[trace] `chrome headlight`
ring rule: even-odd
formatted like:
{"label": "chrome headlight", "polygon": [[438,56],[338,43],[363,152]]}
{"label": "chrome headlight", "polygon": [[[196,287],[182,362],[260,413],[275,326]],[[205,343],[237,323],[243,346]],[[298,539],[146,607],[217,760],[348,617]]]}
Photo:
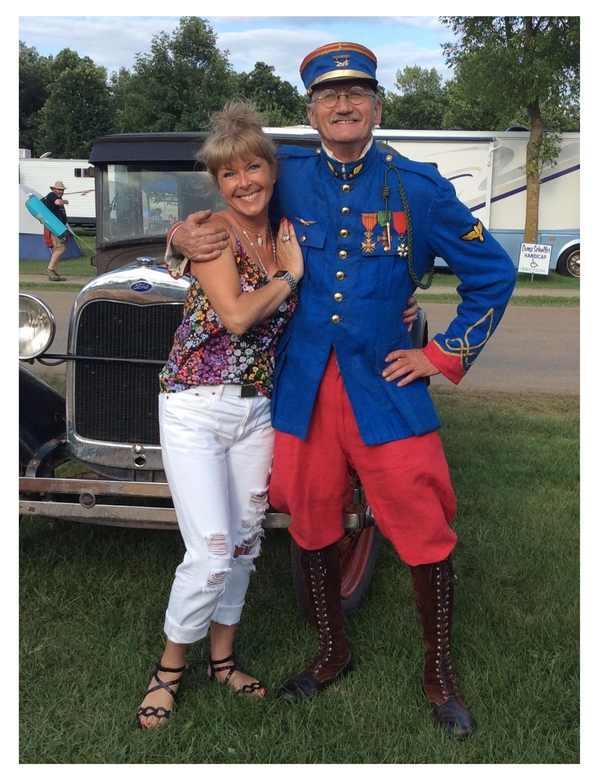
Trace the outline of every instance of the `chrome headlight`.
{"label": "chrome headlight", "polygon": [[37,297],[27,294],[19,294],[19,360],[28,360],[43,354],[50,346],[54,339],[56,328],[55,319],[50,309]]}

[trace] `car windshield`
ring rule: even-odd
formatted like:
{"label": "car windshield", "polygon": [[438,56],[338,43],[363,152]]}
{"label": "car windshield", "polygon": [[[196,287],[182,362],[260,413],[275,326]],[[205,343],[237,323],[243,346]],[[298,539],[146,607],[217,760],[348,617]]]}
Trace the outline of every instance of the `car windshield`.
{"label": "car windshield", "polygon": [[160,170],[138,165],[110,165],[103,171],[101,243],[126,241],[166,234],[174,223],[184,219],[191,213],[201,210],[211,209],[215,211],[224,209],[225,205],[213,183],[210,175],[205,171],[186,171]]}

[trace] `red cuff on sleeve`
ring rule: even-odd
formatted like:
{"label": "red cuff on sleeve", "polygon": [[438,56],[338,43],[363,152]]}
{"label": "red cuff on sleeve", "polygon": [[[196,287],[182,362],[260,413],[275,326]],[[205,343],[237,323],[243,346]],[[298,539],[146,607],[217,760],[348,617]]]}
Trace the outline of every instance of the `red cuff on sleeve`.
{"label": "red cuff on sleeve", "polygon": [[466,373],[462,368],[460,358],[443,352],[435,340],[430,340],[427,345],[423,348],[423,352],[440,372],[445,377],[453,383],[457,385]]}

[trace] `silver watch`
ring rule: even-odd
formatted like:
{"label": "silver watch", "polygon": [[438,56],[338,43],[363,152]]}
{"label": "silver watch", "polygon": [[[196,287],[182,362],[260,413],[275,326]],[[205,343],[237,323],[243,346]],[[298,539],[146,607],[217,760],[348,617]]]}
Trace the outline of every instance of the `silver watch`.
{"label": "silver watch", "polygon": [[287,282],[293,292],[297,289],[297,282],[289,271],[279,270],[273,275],[273,279],[283,280]]}

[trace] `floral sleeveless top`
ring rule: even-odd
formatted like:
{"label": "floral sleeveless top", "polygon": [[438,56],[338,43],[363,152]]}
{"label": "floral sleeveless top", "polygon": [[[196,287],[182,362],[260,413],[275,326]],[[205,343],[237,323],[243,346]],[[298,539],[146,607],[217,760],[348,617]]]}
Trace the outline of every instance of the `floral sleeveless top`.
{"label": "floral sleeveless top", "polygon": [[[174,341],[167,363],[159,375],[160,393],[183,391],[197,385],[216,384],[253,384],[261,394],[271,398],[275,347],[279,336],[296,308],[298,301],[297,291],[293,292],[271,316],[249,329],[242,335],[233,334],[225,328],[196,278],[192,276],[183,311],[183,321],[175,332]],[[251,293],[271,282],[265,272],[251,261],[236,234],[234,253],[243,293]]]}

